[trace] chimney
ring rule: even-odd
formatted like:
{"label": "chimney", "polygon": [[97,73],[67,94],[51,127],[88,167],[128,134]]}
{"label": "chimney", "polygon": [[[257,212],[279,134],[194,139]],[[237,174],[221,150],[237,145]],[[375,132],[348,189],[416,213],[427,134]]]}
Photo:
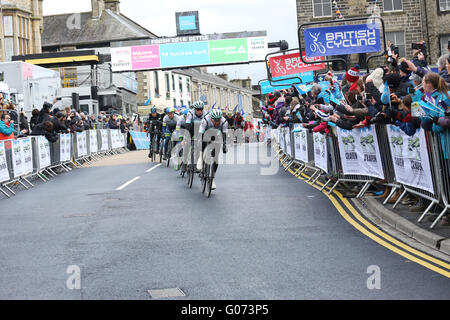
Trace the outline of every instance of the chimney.
{"label": "chimney", "polygon": [[105,5],[105,9],[108,9],[118,14],[120,13],[120,0],[104,0]]}
{"label": "chimney", "polygon": [[92,14],[92,18],[96,19],[100,18],[103,11],[104,11],[105,5],[103,0],[91,0]]}

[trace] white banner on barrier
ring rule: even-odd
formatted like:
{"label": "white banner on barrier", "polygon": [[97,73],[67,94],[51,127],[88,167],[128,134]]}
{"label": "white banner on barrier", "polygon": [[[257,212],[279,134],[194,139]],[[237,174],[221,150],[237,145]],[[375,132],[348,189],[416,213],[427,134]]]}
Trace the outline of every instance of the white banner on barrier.
{"label": "white banner on barrier", "polygon": [[279,127],[278,128],[278,141],[280,145],[280,150],[281,148],[284,152],[285,150],[285,145],[284,132],[283,128]]}
{"label": "white banner on barrier", "polygon": [[101,151],[105,151],[109,150],[108,141],[108,130],[104,129],[102,129],[100,130],[101,138]]}
{"label": "white banner on barrier", "polygon": [[63,162],[71,161],[71,135],[69,134],[61,134],[60,137],[60,161]]}
{"label": "white banner on barrier", "polygon": [[82,132],[78,132],[76,133],[77,145],[77,155],[78,157],[82,157],[87,155],[87,146],[86,135],[86,131]]}
{"label": "white banner on barrier", "polygon": [[7,163],[6,157],[6,153],[5,149],[4,142],[0,142],[0,183],[6,181],[10,179]]}
{"label": "white banner on barrier", "polygon": [[430,165],[427,148],[425,134],[423,130],[419,130],[412,136],[407,135],[397,127],[390,125],[388,128],[389,143],[392,155],[393,164],[397,182],[423,190],[428,191],[434,194]]}
{"label": "white banner on barrier", "polygon": [[308,158],[308,152],[307,133],[307,129],[303,128],[300,124],[295,124],[294,127],[294,139],[295,155],[295,159],[296,159],[305,163],[308,163],[309,159]]}
{"label": "white banner on barrier", "polygon": [[38,147],[39,157],[39,161],[40,167],[39,165],[39,170],[45,169],[45,168],[50,166],[51,165],[50,152],[50,148],[48,140],[43,136],[39,136],[38,138],[38,142],[39,148]]}
{"label": "white banner on barrier", "polygon": [[90,152],[92,153],[96,153],[98,152],[98,148],[97,131],[95,130],[91,130],[89,131],[90,137]]}
{"label": "white banner on barrier", "polygon": [[291,139],[290,130],[287,126],[287,128],[285,128],[285,138],[286,148],[286,152],[291,158],[293,155],[291,143]]}
{"label": "white banner on barrier", "polygon": [[25,139],[21,139],[22,149],[22,155],[23,171],[22,175],[26,175],[32,173],[33,171],[33,162],[32,147],[32,143],[31,138],[23,138]]}
{"label": "white banner on barrier", "polygon": [[18,178],[24,174],[23,163],[22,148],[22,144],[20,140],[15,140],[13,141],[12,142],[12,161],[14,174],[14,178]]}
{"label": "white banner on barrier", "polygon": [[325,172],[328,173],[328,152],[326,140],[326,135],[319,133],[315,133],[313,134],[314,140],[314,156],[315,166],[321,169]]}
{"label": "white banner on barrier", "polygon": [[347,175],[361,175],[384,179],[384,176],[379,147],[375,127],[373,124],[371,127],[367,128],[348,130],[337,128],[337,132],[339,148],[343,173]]}
{"label": "white banner on barrier", "polygon": [[264,138],[264,140],[266,143],[268,139],[271,139],[272,135],[272,131],[271,127],[267,126],[269,127],[266,127]]}

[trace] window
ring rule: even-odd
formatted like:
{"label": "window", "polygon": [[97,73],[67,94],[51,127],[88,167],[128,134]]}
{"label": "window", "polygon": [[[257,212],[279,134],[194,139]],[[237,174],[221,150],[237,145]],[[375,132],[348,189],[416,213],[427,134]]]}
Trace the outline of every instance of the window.
{"label": "window", "polygon": [[4,41],[5,51],[5,61],[11,61],[14,54],[14,42],[12,37],[5,37]]}
{"label": "window", "polygon": [[170,81],[169,74],[167,73],[165,73],[166,89],[169,93],[170,90]]}
{"label": "window", "polygon": [[154,79],[155,91],[155,95],[158,99],[160,93],[159,92],[159,83],[158,72],[156,71],[154,71]]}
{"label": "window", "polygon": [[173,106],[176,106],[177,105],[176,100],[177,99],[173,99]]}
{"label": "window", "polygon": [[175,91],[175,77],[172,73],[172,91]]}
{"label": "window", "polygon": [[402,0],[383,0],[383,4],[384,10],[385,12],[392,11],[400,11],[403,9],[402,6]]}
{"label": "window", "polygon": [[439,4],[439,11],[450,11],[450,0],[438,0]]}
{"label": "window", "polygon": [[187,86],[186,84],[187,88],[187,93],[190,94],[191,93],[190,84],[189,80],[187,80]]}
{"label": "window", "polygon": [[182,93],[183,93],[182,82],[182,77],[179,77],[179,92]]}
{"label": "window", "polygon": [[332,15],[332,7],[331,0],[313,0],[313,15],[315,18],[320,17],[331,17]]}
{"label": "window", "polygon": [[4,35],[7,36],[13,36],[13,17],[11,16],[4,16]]}
{"label": "window", "polygon": [[405,37],[405,33],[403,32],[386,32],[386,39],[399,48],[399,51],[400,57],[406,57],[406,50]]}
{"label": "window", "polygon": [[448,35],[441,35],[439,36],[440,42],[440,55],[444,55],[445,54],[450,53],[448,49],[450,41],[450,34],[446,34]]}

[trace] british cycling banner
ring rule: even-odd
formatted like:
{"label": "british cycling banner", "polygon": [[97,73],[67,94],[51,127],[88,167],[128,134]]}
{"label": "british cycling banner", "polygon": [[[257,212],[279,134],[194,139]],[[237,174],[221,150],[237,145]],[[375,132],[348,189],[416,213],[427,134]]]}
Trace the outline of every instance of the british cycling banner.
{"label": "british cycling banner", "polygon": [[[291,75],[295,75],[306,72],[320,70],[325,68],[325,63],[310,64],[306,64],[302,61],[298,52],[297,53],[275,56],[269,58],[270,66],[270,70],[272,78],[276,78],[283,77]],[[319,62],[323,60],[323,57],[307,58],[305,52],[303,52],[303,57],[305,61],[310,62]]]}
{"label": "british cycling banner", "polygon": [[377,52],[381,50],[380,28],[379,24],[374,23],[372,24],[347,25],[339,26],[313,28],[305,29],[304,34],[305,48],[307,57],[314,57],[360,53]]}
{"label": "british cycling banner", "polygon": [[150,146],[150,136],[146,134],[148,133],[135,131],[130,131],[130,134],[134,144],[135,144],[137,150],[148,150]]}

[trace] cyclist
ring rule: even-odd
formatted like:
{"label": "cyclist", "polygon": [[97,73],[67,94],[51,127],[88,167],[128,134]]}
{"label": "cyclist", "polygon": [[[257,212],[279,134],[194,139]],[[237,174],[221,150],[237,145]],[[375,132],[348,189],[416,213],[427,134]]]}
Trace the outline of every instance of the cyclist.
{"label": "cyclist", "polygon": [[[178,141],[179,143],[183,142],[184,138],[180,130],[183,129],[187,129],[186,122],[187,116],[189,113],[189,109],[185,108],[187,109],[180,110],[178,120],[176,127],[176,132],[178,136]],[[176,172],[180,169],[180,165],[178,165],[182,162],[180,158],[182,157],[183,150],[184,149],[180,148],[177,155],[178,157],[177,161],[175,163],[174,168]]]}
{"label": "cyclist", "polygon": [[[195,133],[198,133],[202,121],[206,115],[206,113],[204,110],[204,103],[201,101],[196,101],[192,106],[192,108],[188,114],[186,118],[186,129],[190,131],[189,132],[191,137],[191,141],[193,141],[195,137]],[[190,161],[185,161],[186,164]],[[195,149],[191,151],[193,152],[196,149],[194,148]]]}
{"label": "cyclist", "polygon": [[[219,109],[212,109],[205,117],[202,121],[199,132],[202,137],[209,130],[216,130],[218,134],[222,134],[223,143],[223,152],[227,154],[227,148],[226,141],[228,129],[228,123],[224,117],[222,111]],[[197,164],[197,169],[201,170],[203,166],[203,157],[204,151],[210,142],[202,142],[202,151],[200,154],[199,160]],[[218,164],[216,159],[213,165],[213,170],[215,174],[217,172]],[[215,179],[213,179],[212,184],[212,190],[216,189]],[[213,157],[217,156],[213,153]]]}
{"label": "cyclist", "polygon": [[[147,127],[148,133],[150,136],[150,147],[149,158],[151,158],[154,151],[157,155],[159,152],[161,136],[162,116],[162,115],[158,113],[156,108],[157,107],[153,106],[147,122]],[[152,146],[153,139],[156,134],[157,142],[156,150],[153,150],[153,144]]]}
{"label": "cyclist", "polygon": [[236,142],[237,144],[240,140],[237,135],[238,134],[240,133],[241,136],[240,137],[242,140],[243,142],[244,131],[245,121],[240,112],[241,111],[237,111],[235,114],[233,121],[233,129],[236,130],[241,130],[236,132]]}
{"label": "cyclist", "polygon": [[177,124],[179,119],[179,117],[175,115],[175,108],[171,107],[167,109],[167,115],[163,118],[162,131],[164,135],[164,150],[163,159],[166,160],[171,156],[168,153],[168,148],[170,138],[171,140],[172,133],[174,133],[177,128]]}

